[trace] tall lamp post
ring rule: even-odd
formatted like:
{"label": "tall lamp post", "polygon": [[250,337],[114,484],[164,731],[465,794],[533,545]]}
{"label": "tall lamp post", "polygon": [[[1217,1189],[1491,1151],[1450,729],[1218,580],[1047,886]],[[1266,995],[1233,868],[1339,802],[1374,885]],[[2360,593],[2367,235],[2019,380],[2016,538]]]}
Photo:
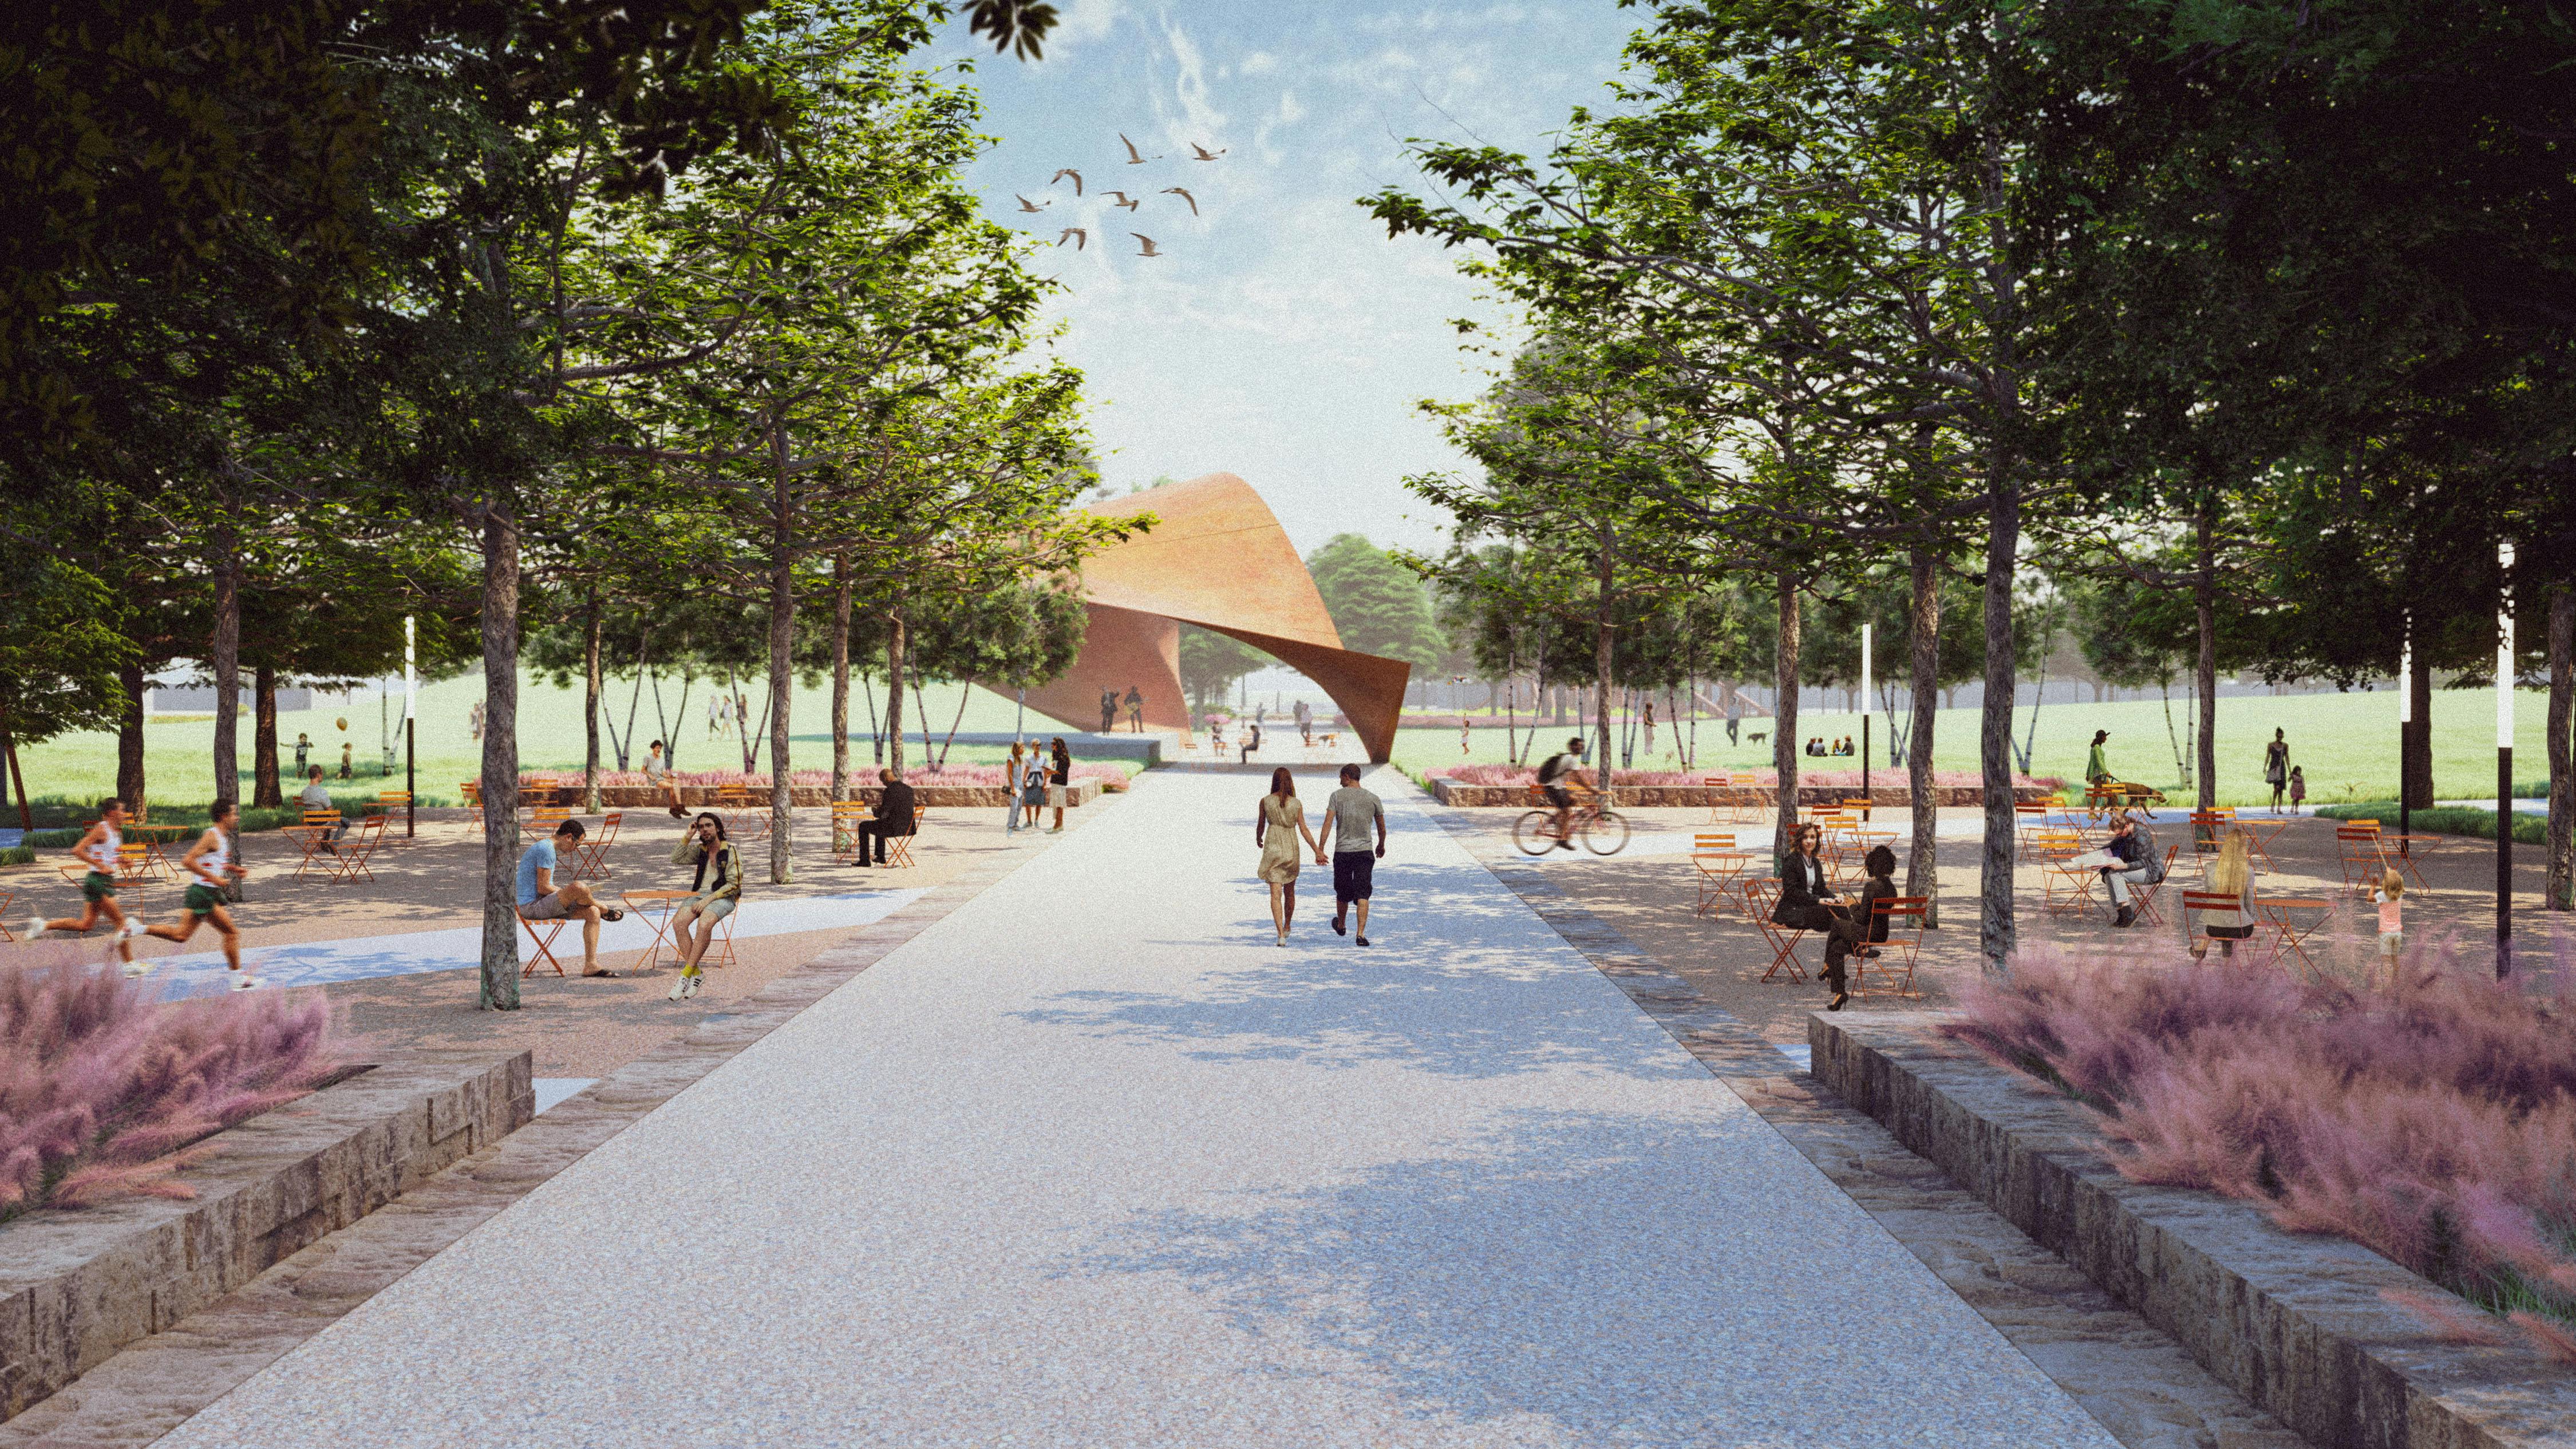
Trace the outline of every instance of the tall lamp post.
{"label": "tall lamp post", "polygon": [[1871,722],[1870,701],[1872,685],[1872,648],[1873,626],[1864,622],[1861,626],[1861,707],[1862,716],[1861,751],[1862,794],[1864,822],[1871,821]]}
{"label": "tall lamp post", "polygon": [[2398,677],[2400,739],[2400,772],[2399,789],[2401,854],[2411,857],[2411,798],[2406,779],[2407,752],[2413,726],[2411,677],[2411,609],[2406,614],[2405,632]]}
{"label": "tall lamp post", "polygon": [[2512,755],[2514,720],[2513,688],[2515,671],[2514,627],[2512,586],[2515,551],[2510,540],[2499,544],[2500,579],[2496,681],[2497,764],[2496,867],[2496,973],[2499,981],[2512,975],[2511,915],[2513,794]]}
{"label": "tall lamp post", "polygon": [[416,632],[414,615],[405,615],[405,662],[404,671],[406,702],[405,728],[406,804],[406,839],[414,838],[416,830],[416,769],[414,760],[416,733]]}

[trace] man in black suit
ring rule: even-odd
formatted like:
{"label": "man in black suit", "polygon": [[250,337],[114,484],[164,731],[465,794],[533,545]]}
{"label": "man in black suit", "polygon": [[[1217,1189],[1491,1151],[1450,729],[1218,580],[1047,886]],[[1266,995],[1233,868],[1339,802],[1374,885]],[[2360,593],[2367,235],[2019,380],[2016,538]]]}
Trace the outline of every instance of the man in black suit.
{"label": "man in black suit", "polygon": [[876,865],[887,864],[886,842],[889,837],[910,836],[915,830],[915,793],[911,786],[895,778],[890,769],[880,769],[881,792],[874,819],[862,822],[856,827],[857,857],[853,864],[860,869],[869,866],[872,848]]}

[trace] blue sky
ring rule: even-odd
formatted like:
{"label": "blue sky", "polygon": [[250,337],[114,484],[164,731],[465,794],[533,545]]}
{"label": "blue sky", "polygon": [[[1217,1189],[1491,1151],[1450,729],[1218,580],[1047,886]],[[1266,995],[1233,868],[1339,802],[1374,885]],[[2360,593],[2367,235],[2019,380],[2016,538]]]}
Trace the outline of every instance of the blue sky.
{"label": "blue sky", "polygon": [[[993,58],[956,31],[949,55],[981,54],[974,80],[999,146],[968,174],[995,218],[1052,241],[1067,224],[1090,228],[1088,250],[1065,245],[1038,262],[1069,289],[1050,308],[1067,328],[1059,349],[1087,373],[1104,480],[1117,485],[1232,470],[1262,492],[1303,552],[1343,530],[1426,549],[1443,542],[1443,519],[1400,487],[1406,474],[1460,464],[1415,402],[1472,395],[1482,386],[1447,319],[1495,315],[1454,272],[1455,255],[1417,238],[1393,243],[1353,200],[1389,184],[1422,185],[1403,153],[1404,138],[1475,139],[1521,151],[1541,149],[1575,104],[1598,103],[1639,14],[1606,0],[1478,4],[1060,1],[1061,23],[1040,64]],[[1048,179],[1065,165],[1083,171],[1085,196]],[[1117,210],[1101,193],[1116,188],[1143,199],[1137,211]],[[1119,133],[1162,160],[1129,166]],[[1187,160],[1191,141],[1227,152],[1213,164]],[[1130,232],[1148,234],[1168,256],[1143,259]],[[1194,193],[1200,216],[1162,189],[1172,185]],[[1015,195],[1047,205],[1043,214],[1021,214]]]}

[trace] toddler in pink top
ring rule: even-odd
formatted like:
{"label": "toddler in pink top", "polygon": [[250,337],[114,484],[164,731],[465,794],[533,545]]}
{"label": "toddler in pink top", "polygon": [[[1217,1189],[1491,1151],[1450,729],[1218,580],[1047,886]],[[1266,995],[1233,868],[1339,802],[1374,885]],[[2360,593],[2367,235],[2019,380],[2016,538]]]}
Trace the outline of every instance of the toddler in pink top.
{"label": "toddler in pink top", "polygon": [[2393,964],[2402,943],[2402,910],[2401,899],[2404,889],[2402,877],[2396,869],[2389,868],[2371,894],[2371,900],[2377,906],[2381,954]]}

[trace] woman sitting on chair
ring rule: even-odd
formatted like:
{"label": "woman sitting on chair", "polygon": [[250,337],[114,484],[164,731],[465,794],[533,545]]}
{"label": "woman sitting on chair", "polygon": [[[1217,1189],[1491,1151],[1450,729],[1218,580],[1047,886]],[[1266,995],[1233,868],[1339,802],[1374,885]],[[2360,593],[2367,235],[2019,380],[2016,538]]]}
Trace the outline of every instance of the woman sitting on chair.
{"label": "woman sitting on chair", "polygon": [[1826,963],[1821,978],[1834,994],[1827,1010],[1840,1010],[1848,999],[1845,969],[1847,954],[1861,945],[1867,926],[1853,918],[1851,908],[1838,902],[1820,857],[1823,830],[1815,823],[1797,825],[1793,851],[1778,863],[1780,896],[1772,915],[1773,922],[1817,932],[1827,938]]}
{"label": "woman sitting on chair", "polygon": [[695,865],[691,894],[674,905],[671,916],[671,931],[681,959],[681,974],[667,998],[678,1002],[698,995],[701,988],[701,959],[710,946],[717,924],[737,909],[743,874],[738,851],[729,841],[722,819],[712,812],[701,812],[675,847],[670,860],[675,865]]}

